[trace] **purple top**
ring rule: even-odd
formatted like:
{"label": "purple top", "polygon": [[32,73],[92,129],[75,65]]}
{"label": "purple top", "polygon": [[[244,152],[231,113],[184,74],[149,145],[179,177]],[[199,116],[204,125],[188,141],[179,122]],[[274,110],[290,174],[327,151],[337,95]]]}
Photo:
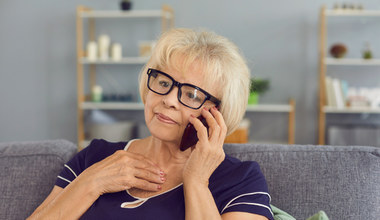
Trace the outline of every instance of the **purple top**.
{"label": "purple top", "polygon": [[[252,213],[264,216],[269,219],[273,219],[273,215],[270,206],[270,197],[265,179],[257,162],[251,161],[242,162],[235,158],[226,155],[225,159],[214,172],[209,179],[209,188],[214,198],[215,202],[220,214],[233,211],[246,212]],[[82,215],[81,219],[153,219],[157,218],[162,219],[185,219],[185,207],[183,185],[181,184],[172,189],[157,195],[146,198],[138,198],[131,195],[126,191],[105,194],[99,197],[86,212]],[[85,169],[111,155],[118,150],[126,150],[129,146],[128,142],[111,143],[104,140],[94,139],[89,146],[81,151],[66,164],[56,180],[56,185],[60,187],[64,188],[74,180]],[[124,207],[129,204],[130,206]]]}

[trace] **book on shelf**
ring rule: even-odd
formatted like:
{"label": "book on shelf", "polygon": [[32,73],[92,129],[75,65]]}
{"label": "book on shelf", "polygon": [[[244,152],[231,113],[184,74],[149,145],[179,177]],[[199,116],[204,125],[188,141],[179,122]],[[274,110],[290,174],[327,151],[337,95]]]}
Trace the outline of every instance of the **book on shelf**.
{"label": "book on shelf", "polygon": [[326,77],[325,79],[325,83],[326,89],[325,87],[326,93],[326,101],[327,101],[326,105],[329,106],[336,106],[335,101],[335,99],[333,91],[332,81],[331,77]]}
{"label": "book on shelf", "polygon": [[345,105],[345,97],[344,99],[341,85],[341,81],[335,78],[334,77],[332,81],[333,87],[333,88],[335,95],[336,103],[336,107],[341,108],[343,108]]}
{"label": "book on shelf", "polygon": [[359,87],[361,88],[350,87],[347,81],[334,78],[326,76],[325,81],[326,101],[326,105],[330,107],[342,108],[349,107],[369,107],[376,108],[380,107],[380,88],[373,88]]}
{"label": "book on shelf", "polygon": [[346,81],[337,79],[338,78],[332,78],[328,76],[325,78],[325,82],[326,88],[325,88],[327,100],[327,106],[342,108],[346,107],[346,100],[348,89],[348,84]]}

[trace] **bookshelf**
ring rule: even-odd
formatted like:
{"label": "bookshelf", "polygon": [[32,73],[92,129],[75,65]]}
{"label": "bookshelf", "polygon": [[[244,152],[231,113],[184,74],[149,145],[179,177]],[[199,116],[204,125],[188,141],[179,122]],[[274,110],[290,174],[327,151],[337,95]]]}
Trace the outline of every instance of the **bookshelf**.
{"label": "bookshelf", "polygon": [[[98,59],[94,61],[88,59],[84,47],[86,41],[95,41],[95,21],[99,19],[112,19],[116,18],[125,19],[148,18],[157,19],[161,19],[162,23],[161,28],[162,32],[174,26],[174,12],[170,7],[164,5],[161,10],[142,10],[138,11],[134,10],[124,12],[120,11],[108,11],[96,10],[83,6],[78,6],[77,9],[76,21],[77,57],[77,104],[78,120],[77,124],[78,132],[78,146],[80,150],[89,144],[91,140],[86,140],[85,133],[84,112],[94,110],[111,110],[134,111],[143,111],[144,107],[143,103],[137,102],[95,102],[89,101],[89,91],[85,91],[85,85],[87,82],[89,88],[96,85],[96,69],[97,65],[103,65],[103,67],[118,65],[143,65],[148,61],[149,57],[123,57],[121,60],[115,61],[111,59],[105,60]],[[249,113],[259,112],[282,113],[288,114],[289,121],[288,126],[288,138],[287,143],[294,144],[295,128],[295,104],[294,100],[290,100],[288,104],[261,104],[248,106],[246,112]],[[88,39],[84,40],[84,20],[88,21]],[[86,69],[89,76],[89,82],[85,81],[84,75]],[[274,141],[266,141],[270,143]]]}
{"label": "bookshelf", "polygon": [[[174,27],[174,11],[169,5],[163,5],[161,9],[157,10],[137,10],[123,11],[101,10],[94,10],[88,7],[82,6],[78,6],[76,12],[76,32],[77,54],[77,120],[78,146],[80,150],[90,142],[85,140],[84,111],[100,109],[107,110],[139,110],[143,109],[142,103],[118,102],[103,102],[99,103],[87,101],[90,93],[91,92],[85,90],[85,84],[88,84],[90,89],[96,84],[96,66],[101,64],[102,65],[143,65],[148,61],[149,57],[123,57],[117,61],[110,59],[103,60],[98,58],[94,61],[87,59],[87,55],[85,49],[85,43],[91,41],[95,41],[95,27],[96,20],[103,19],[129,19],[132,21],[139,18],[161,19],[161,33],[173,27]],[[88,39],[84,39],[85,20],[87,23],[87,33]],[[85,81],[85,72],[89,73],[88,82]]]}
{"label": "bookshelf", "polygon": [[[280,142],[271,140],[261,141],[259,142],[266,143],[281,143],[294,144],[295,140],[295,101],[292,99],[290,99],[288,104],[266,104],[248,105],[246,110],[246,114],[265,112],[270,113],[284,113],[288,115],[288,125],[287,129],[288,133],[288,139]],[[83,110],[140,110],[144,110],[144,106],[143,103],[121,102],[103,102],[99,103],[93,102],[82,102],[80,108]],[[82,147],[87,146],[90,141],[88,140],[81,140],[80,145]]]}
{"label": "bookshelf", "polygon": [[252,141],[255,143],[265,143],[280,144],[278,143],[285,144],[295,144],[295,110],[296,104],[294,99],[290,99],[288,103],[289,104],[268,104],[248,105],[247,107],[246,114],[257,112],[281,113],[289,114],[288,115],[288,125],[287,129],[288,133],[288,137],[287,141],[266,140]]}
{"label": "bookshelf", "polygon": [[[380,114],[380,107],[365,107],[361,106],[355,107],[356,106],[348,107],[344,102],[342,106],[328,106],[328,95],[326,91],[326,86],[328,86],[326,82],[326,77],[328,77],[327,66],[349,66],[353,68],[358,68],[368,66],[377,67],[375,66],[380,66],[380,59],[344,58],[339,58],[339,59],[327,57],[327,25],[328,17],[380,17],[380,10],[361,10],[339,9],[330,10],[323,6],[320,12],[320,46],[319,51],[320,55],[319,60],[320,67],[319,78],[319,101],[318,124],[318,144],[322,145],[325,144],[326,128],[326,114]],[[376,78],[380,80],[380,77]]]}

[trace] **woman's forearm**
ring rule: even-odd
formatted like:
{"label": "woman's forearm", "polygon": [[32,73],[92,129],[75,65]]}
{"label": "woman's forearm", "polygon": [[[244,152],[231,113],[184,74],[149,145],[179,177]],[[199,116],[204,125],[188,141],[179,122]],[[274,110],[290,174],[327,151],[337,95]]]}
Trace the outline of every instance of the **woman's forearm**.
{"label": "woman's forearm", "polygon": [[83,182],[75,180],[71,183],[58,194],[47,204],[42,204],[42,207],[40,207],[28,218],[29,220],[36,219],[79,219],[86,211],[97,199],[99,196],[96,192],[94,187],[87,184]]}
{"label": "woman's forearm", "polygon": [[210,220],[220,220],[221,218],[213,197],[207,185],[203,183],[191,183],[184,183],[185,210],[185,220],[201,220],[205,219]]}

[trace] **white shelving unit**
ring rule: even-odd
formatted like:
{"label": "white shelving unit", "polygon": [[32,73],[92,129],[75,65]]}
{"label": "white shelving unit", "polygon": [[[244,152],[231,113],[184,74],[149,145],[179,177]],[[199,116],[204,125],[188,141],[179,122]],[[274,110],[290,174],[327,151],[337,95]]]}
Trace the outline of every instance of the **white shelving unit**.
{"label": "white shelving unit", "polygon": [[[84,49],[83,36],[83,20],[88,18],[89,24],[89,40],[94,40],[95,19],[126,18],[130,19],[137,18],[162,18],[162,31],[174,26],[174,14],[172,9],[168,6],[163,6],[162,10],[152,10],[128,11],[124,12],[120,11],[97,11],[80,5],[77,9],[77,49],[78,101],[78,144],[80,149],[86,146],[91,142],[89,140],[85,140],[84,129],[83,111],[94,110],[124,110],[128,111],[133,110],[143,110],[144,108],[143,103],[127,102],[93,102],[86,100],[86,95],[84,89],[84,71],[83,66],[85,65],[89,66],[90,80],[90,89],[95,83],[95,74],[96,65],[100,64],[113,65],[140,65],[144,64],[148,61],[149,57],[123,57],[120,61],[106,60],[100,60],[91,61],[87,59]],[[294,133],[295,103],[292,99],[288,104],[267,104],[251,105],[247,107],[247,112],[262,112],[285,113],[289,113],[288,139],[287,143],[292,144],[294,143]]]}
{"label": "white shelving unit", "polygon": [[248,105],[247,110],[247,112],[283,112],[288,113],[293,111],[294,110],[292,105],[290,104],[260,104],[256,105]]}
{"label": "white shelving unit", "polygon": [[[288,114],[288,141],[275,141],[271,140],[265,141],[260,141],[260,143],[281,143],[294,144],[295,127],[294,122],[295,124],[295,102],[291,99],[288,104],[266,104],[248,105],[246,111],[248,113],[262,112],[275,113],[283,113]],[[144,106],[143,103],[121,102],[102,102],[98,103],[94,102],[83,102],[80,106],[82,110],[144,110]],[[86,146],[90,143],[88,140],[82,141],[81,146]]]}
{"label": "white shelving unit", "polygon": [[[78,144],[79,150],[90,142],[85,140],[84,129],[84,111],[89,110],[101,109],[106,110],[143,110],[143,103],[114,102],[106,102],[100,103],[90,102],[85,98],[90,96],[85,91],[85,83],[89,83],[89,88],[92,88],[96,83],[96,65],[102,64],[113,65],[143,65],[148,61],[149,57],[123,57],[120,61],[115,61],[111,59],[103,60],[100,59],[93,61],[88,60],[84,48],[84,20],[88,19],[88,41],[95,41],[95,19],[111,19],[116,18],[129,19],[144,18],[161,19],[161,31],[163,32],[173,27],[174,25],[174,11],[170,6],[164,5],[161,10],[141,10],[119,11],[111,11],[93,10],[90,8],[83,6],[78,6],[76,16],[76,27],[77,49],[77,104],[78,120],[77,124],[78,130]],[[89,82],[84,82],[84,65],[88,66],[89,78]]]}
{"label": "white shelving unit", "polygon": [[142,103],[126,102],[98,102],[100,103],[94,102],[83,102],[81,106],[82,109],[85,110],[143,110],[144,108],[143,104]]}
{"label": "white shelving unit", "polygon": [[79,15],[82,18],[159,18],[164,17],[168,19],[172,19],[172,14],[170,11],[152,10],[141,10],[121,11],[103,11],[92,10],[88,11],[81,11]]}
{"label": "white shelving unit", "polygon": [[348,114],[353,113],[365,113],[380,114],[380,108],[362,107],[351,107],[339,108],[335,107],[326,106],[322,109],[326,113],[339,113],[344,114],[344,113]]}
{"label": "white shelving unit", "polygon": [[97,59],[99,60],[91,61],[84,57],[80,59],[80,63],[83,64],[145,64],[148,60],[150,58],[146,57],[125,57],[118,61],[115,61],[111,59],[103,60]]}
{"label": "white shelving unit", "polygon": [[343,9],[337,9],[331,10],[325,9],[325,15],[328,16],[334,17],[335,16],[347,16],[351,17],[356,16],[371,17],[375,17],[380,16],[380,11],[378,10],[361,10]]}
{"label": "white shelving unit", "polygon": [[292,99],[290,99],[288,104],[268,104],[248,105],[247,108],[246,113],[252,113],[259,112],[266,113],[264,112],[273,113],[284,113],[288,114],[288,138],[287,142],[285,141],[276,141],[270,140],[254,141],[254,143],[259,143],[286,144],[294,144],[295,142],[295,101]]}
{"label": "white shelving unit", "polygon": [[[327,28],[327,17],[336,17],[340,16],[345,17],[380,17],[380,10],[348,10],[344,9],[336,10],[328,10],[324,5],[321,10],[320,17],[320,64],[319,87],[319,106],[318,141],[321,145],[325,144],[325,138],[326,114],[360,114],[364,113],[371,114],[380,114],[380,108],[362,107],[344,107],[342,108],[327,106],[325,86],[326,68],[328,66],[351,66],[359,68],[362,66],[380,66],[380,59],[373,59],[351,58],[342,58],[338,59],[332,58],[326,56]],[[376,79],[380,79],[380,75],[379,77]]]}
{"label": "white shelving unit", "polygon": [[[144,108],[143,103],[125,102],[83,102],[81,106],[82,109],[89,110],[93,109],[112,110],[143,110]],[[293,111],[293,106],[286,104],[260,104],[256,105],[248,105],[246,112],[281,112],[288,113]]]}
{"label": "white shelving unit", "polygon": [[353,66],[357,66],[355,65],[364,66],[380,66],[380,59],[361,59],[347,58],[343,58],[339,59],[326,57],[324,60],[325,65],[334,65]]}

